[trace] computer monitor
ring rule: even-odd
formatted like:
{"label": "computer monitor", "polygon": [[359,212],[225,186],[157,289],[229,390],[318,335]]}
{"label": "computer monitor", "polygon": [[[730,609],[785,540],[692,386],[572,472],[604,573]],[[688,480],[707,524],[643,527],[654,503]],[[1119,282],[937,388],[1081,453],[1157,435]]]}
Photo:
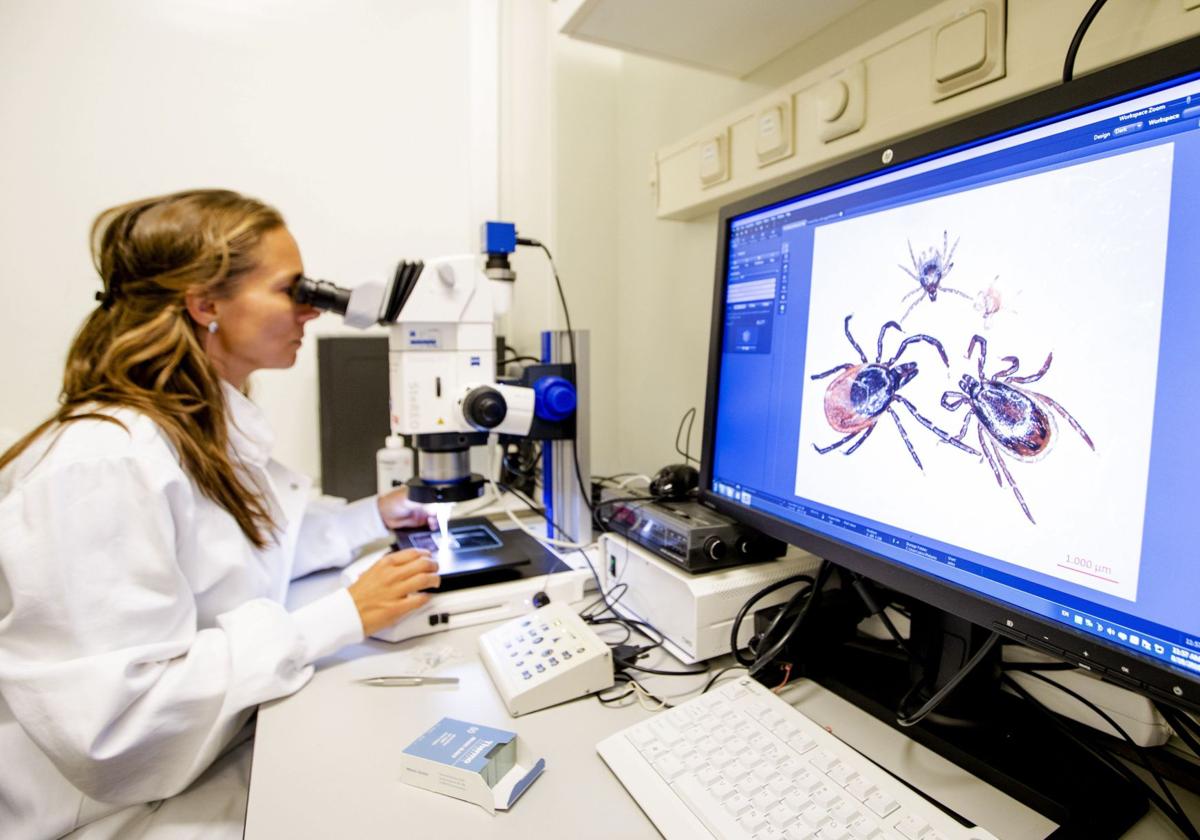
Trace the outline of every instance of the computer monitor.
{"label": "computer monitor", "polygon": [[725,513],[941,610],[1091,668],[1096,673],[1178,706],[1200,710],[1200,565],[1196,525],[1200,510],[1200,46],[1193,40],[862,155],[735,203],[721,210],[701,481],[703,499]]}

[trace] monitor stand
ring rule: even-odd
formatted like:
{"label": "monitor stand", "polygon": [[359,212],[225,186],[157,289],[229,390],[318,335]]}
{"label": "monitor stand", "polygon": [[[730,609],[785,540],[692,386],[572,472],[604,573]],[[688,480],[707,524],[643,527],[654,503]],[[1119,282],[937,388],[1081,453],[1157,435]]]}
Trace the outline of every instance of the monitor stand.
{"label": "monitor stand", "polygon": [[1000,689],[1000,645],[995,646],[967,679],[929,716],[915,726],[901,727],[896,721],[901,702],[909,715],[961,668],[990,634],[987,630],[921,603],[911,603],[912,623],[909,647],[928,664],[924,673],[912,673],[908,658],[899,654],[892,643],[877,649],[857,643],[829,646],[807,672],[806,676],[1059,825],[1049,837],[1119,838],[1148,810],[1144,795],[1096,757],[1076,744],[1030,703]]}

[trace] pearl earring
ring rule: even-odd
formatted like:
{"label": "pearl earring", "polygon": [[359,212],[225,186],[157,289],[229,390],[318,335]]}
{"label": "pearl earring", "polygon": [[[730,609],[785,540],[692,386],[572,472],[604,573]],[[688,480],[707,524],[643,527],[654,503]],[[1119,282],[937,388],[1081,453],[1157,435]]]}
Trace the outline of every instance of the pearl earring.
{"label": "pearl earring", "polygon": [[218,323],[215,319],[210,322],[207,328],[210,334],[215,334],[218,329]]}

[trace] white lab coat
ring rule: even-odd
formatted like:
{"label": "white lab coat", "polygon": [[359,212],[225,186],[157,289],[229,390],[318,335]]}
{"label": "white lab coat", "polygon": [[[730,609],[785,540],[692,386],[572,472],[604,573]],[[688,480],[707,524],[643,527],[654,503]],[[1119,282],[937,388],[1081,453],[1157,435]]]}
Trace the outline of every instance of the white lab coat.
{"label": "white lab coat", "polygon": [[[86,825],[80,836],[221,837],[221,826],[241,836],[241,814],[228,815],[229,801],[204,808],[204,789],[239,791],[243,803],[247,744],[224,757],[259,703],[292,693],[311,677],[313,661],[363,637],[354,603],[344,588],[291,613],[282,606],[289,581],[311,571],[348,562],[357,546],[388,536],[373,498],[320,514],[306,509],[310,482],[269,458],[271,436],[256,405],[228,386],[231,448],[269,501],[280,532],[276,545],[256,551],[227,512],[202,494],[184,472],[172,448],[153,421],[128,410],[105,410],[128,428],[97,420],[78,421],[36,443],[0,474],[0,836],[8,840],[58,837]],[[187,794],[160,806],[151,804],[186,790]],[[180,824],[212,817],[212,826]]]}

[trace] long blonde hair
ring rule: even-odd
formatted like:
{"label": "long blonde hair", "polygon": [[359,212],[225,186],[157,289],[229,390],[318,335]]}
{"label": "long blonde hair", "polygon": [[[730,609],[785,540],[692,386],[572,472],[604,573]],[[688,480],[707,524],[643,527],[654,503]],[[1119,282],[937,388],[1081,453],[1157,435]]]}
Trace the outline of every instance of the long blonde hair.
{"label": "long blonde hair", "polygon": [[256,250],[264,233],[285,225],[275,208],[228,190],[192,190],[132,202],[105,210],[96,218],[91,231],[91,256],[104,285],[99,306],[85,319],[68,352],[59,410],[0,456],[0,470],[49,429],[86,418],[120,423],[97,407],[125,407],[141,413],[156,423],[176,450],[183,468],[204,494],[231,514],[247,538],[260,549],[268,545],[274,526],[266,501],[240,477],[228,451],[228,431],[221,382],[198,337],[198,327],[188,315],[184,295],[191,290],[211,299],[226,299],[234,293],[242,275],[256,267]]}

